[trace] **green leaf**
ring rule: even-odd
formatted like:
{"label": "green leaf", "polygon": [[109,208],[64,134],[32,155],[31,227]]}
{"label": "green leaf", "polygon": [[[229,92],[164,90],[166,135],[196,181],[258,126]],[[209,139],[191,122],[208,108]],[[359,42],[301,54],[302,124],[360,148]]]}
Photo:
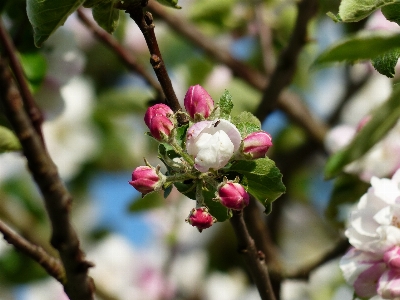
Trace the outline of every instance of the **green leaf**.
{"label": "green leaf", "polygon": [[331,156],[325,168],[325,175],[327,179],[331,178],[339,174],[346,165],[361,157],[387,134],[390,129],[394,126],[400,117],[400,103],[399,99],[400,95],[400,85],[396,85],[389,99],[377,108],[372,118],[361,130],[347,147]]}
{"label": "green leaf", "polygon": [[116,28],[117,28],[119,20],[119,9],[114,9],[115,0],[111,0],[109,1],[105,1],[95,5],[92,10],[93,17],[100,27],[101,27],[109,33],[113,33]]}
{"label": "green leaf", "polygon": [[33,91],[36,91],[40,86],[46,74],[47,68],[47,63],[42,53],[37,52],[29,53],[20,53],[20,61],[22,65],[25,75]]}
{"label": "green leaf", "polygon": [[180,193],[184,194],[184,195],[193,200],[196,200],[196,182],[192,180],[187,180],[183,182],[175,182],[174,185]]}
{"label": "green leaf", "polygon": [[400,48],[395,48],[379,56],[372,60],[372,64],[375,69],[380,73],[390,78],[393,78],[395,74],[395,67],[397,64],[398,60],[400,56]]}
{"label": "green leaf", "polygon": [[152,192],[150,193],[145,195],[143,198],[140,196],[136,198],[130,203],[129,208],[129,212],[135,212],[135,213],[149,210],[160,207],[166,204],[160,192]]}
{"label": "green leaf", "polygon": [[249,112],[243,112],[238,115],[232,118],[232,123],[236,126],[240,133],[242,137],[243,138],[247,136],[249,134],[253,132],[261,130],[261,122],[258,120],[259,119]]}
{"label": "green leaf", "polygon": [[400,3],[395,3],[397,4],[394,4],[383,7],[382,8],[381,10],[386,19],[392,22],[396,22],[399,26],[400,24]]}
{"label": "green leaf", "polygon": [[360,180],[358,176],[351,175],[347,174],[344,174],[335,180],[334,186],[330,200],[325,212],[326,217],[334,223],[341,225],[340,221],[344,220],[338,220],[340,211],[339,209],[341,205],[346,204],[352,204],[358,201],[360,198],[367,190],[370,184]]}
{"label": "green leaf", "polygon": [[34,31],[34,42],[37,47],[40,47],[43,43],[58,27],[64,24],[69,15],[73,13],[78,8],[83,4],[84,0],[56,0],[58,1],[50,0],[27,0],[27,14]]}
{"label": "green leaf", "polygon": [[224,94],[220,97],[219,103],[220,109],[220,116],[221,118],[229,120],[230,119],[230,115],[233,108],[232,96],[230,95],[229,91],[225,90]]}
{"label": "green leaf", "polygon": [[286,189],[282,181],[282,175],[277,167],[276,167],[274,162],[268,158],[262,158],[252,161],[238,161],[232,164],[230,171],[233,171],[242,174],[244,183],[248,187],[248,192],[259,200],[265,207],[284,193],[285,193]]}
{"label": "green leaf", "polygon": [[379,8],[388,5],[400,2],[399,0],[342,0],[339,7],[339,14],[340,19],[344,22],[356,22],[365,18]]}
{"label": "green leaf", "polygon": [[189,126],[190,125],[184,125],[179,127],[178,126],[176,133],[176,137],[175,135],[178,144],[184,149],[185,147],[186,133]]}
{"label": "green leaf", "polygon": [[21,146],[18,139],[12,131],[6,127],[0,126],[0,153],[12,151],[17,151],[21,150]]}
{"label": "green leaf", "polygon": [[228,209],[224,206],[218,201],[213,200],[215,197],[216,189],[210,185],[207,185],[207,190],[203,190],[203,193],[204,201],[209,210],[209,213],[216,218],[218,222],[222,222],[226,220],[230,217],[228,213]]}
{"label": "green leaf", "polygon": [[89,8],[90,8],[103,2],[105,1],[103,0],[85,0],[85,2],[83,4],[84,7]]}
{"label": "green leaf", "polygon": [[178,0],[157,0],[159,3],[165,6],[171,7],[177,9],[181,9],[181,6],[177,5],[178,4]]}
{"label": "green leaf", "polygon": [[382,32],[363,32],[352,37],[344,39],[335,44],[320,54],[313,64],[313,66],[329,63],[346,61],[349,62],[353,62],[358,60],[373,59],[387,52],[392,49],[400,47],[400,35],[386,34]]}

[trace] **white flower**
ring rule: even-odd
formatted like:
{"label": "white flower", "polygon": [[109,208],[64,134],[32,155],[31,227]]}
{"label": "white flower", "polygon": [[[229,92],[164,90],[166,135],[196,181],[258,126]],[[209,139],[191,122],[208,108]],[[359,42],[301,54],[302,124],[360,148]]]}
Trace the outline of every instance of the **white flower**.
{"label": "white flower", "polygon": [[231,158],[239,149],[241,141],[241,137],[239,132],[233,124],[226,120],[220,119],[221,120],[207,121],[203,121],[196,123],[187,130],[187,141],[186,145],[188,154],[195,156],[195,168],[201,172],[207,172],[210,168],[219,169],[225,166]]}
{"label": "white flower", "polygon": [[345,279],[353,286],[358,297],[378,299],[400,299],[399,279],[400,269],[400,169],[395,174],[392,179],[381,179],[374,177],[371,180],[372,187],[362,197],[354,210],[352,211],[349,222],[349,227],[345,233],[348,238],[350,243],[354,248],[350,249],[345,256],[341,259],[340,266],[343,272]]}

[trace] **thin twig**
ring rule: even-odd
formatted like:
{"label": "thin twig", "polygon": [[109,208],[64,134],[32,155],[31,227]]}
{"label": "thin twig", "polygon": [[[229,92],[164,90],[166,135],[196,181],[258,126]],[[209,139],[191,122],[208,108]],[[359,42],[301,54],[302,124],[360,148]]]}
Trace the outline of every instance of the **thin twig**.
{"label": "thin twig", "polygon": [[0,219],[0,231],[3,235],[4,239],[10,244],[14,246],[14,247],[33,259],[43,267],[49,275],[53,277],[60,282],[63,283],[66,281],[64,269],[62,263],[56,258],[47,253],[42,247],[33,244],[21,236],[12,229],[2,221]]}
{"label": "thin twig", "polygon": [[243,218],[243,211],[233,211],[233,215],[230,221],[231,223],[238,241],[238,249],[239,253],[243,254],[246,265],[247,264],[249,272],[250,272],[255,283],[262,300],[274,300],[276,299],[272,289],[264,254],[262,251],[258,251],[256,247],[255,243],[252,237],[250,236]]}
{"label": "thin twig", "polygon": [[[136,4],[123,8],[137,24],[145,39],[150,53],[150,62],[156,74],[157,78],[160,83],[166,98],[166,104],[175,112],[181,111],[181,107],[174,90],[160,51],[154,29],[153,16],[148,12],[144,12],[144,8],[147,4],[146,0],[139,6]],[[184,124],[188,122],[184,114],[178,114],[178,121],[180,125]]]}
{"label": "thin twig", "polygon": [[298,14],[290,40],[286,48],[281,53],[275,70],[271,77],[268,85],[264,90],[262,99],[256,111],[256,116],[261,120],[265,119],[277,106],[281,92],[289,85],[292,80],[297,68],[297,59],[300,52],[307,41],[307,29],[309,22],[317,12],[318,4],[316,0],[305,0],[298,2]]}
{"label": "thin twig", "polygon": [[[148,5],[153,14],[161,19],[177,33],[181,35],[195,45],[200,48],[213,59],[225,65],[231,69],[234,75],[242,79],[250,85],[260,91],[264,91],[268,83],[267,78],[256,70],[250,68],[243,63],[233,58],[228,51],[217,46],[213,40],[205,35],[197,29],[198,28],[181,17],[177,17],[172,14],[167,12],[162,6],[154,1],[150,1]],[[327,130],[326,125],[315,117],[297,95],[288,91],[281,94],[278,101],[278,107],[284,111],[289,117],[293,121],[301,126],[312,139],[323,145],[324,137]],[[262,114],[256,111],[255,114]]]}
{"label": "thin twig", "polygon": [[80,248],[80,244],[77,235],[70,222],[70,213],[72,202],[72,198],[60,178],[55,165],[44,148],[39,136],[34,129],[29,118],[24,109],[20,94],[14,83],[9,69],[4,60],[0,57],[0,100],[2,101],[6,115],[14,130],[22,146],[24,154],[27,159],[29,168],[43,196],[47,212],[51,221],[52,231],[51,243],[58,251],[65,270],[67,280],[64,286],[64,290],[71,300],[80,300],[93,299],[94,289],[94,284],[92,279],[88,275],[88,269],[94,265],[86,260],[84,254]]}
{"label": "thin twig", "polygon": [[262,1],[258,0],[253,0],[253,11],[255,18],[255,23],[261,48],[264,70],[268,77],[273,70],[275,64],[274,60],[272,42],[272,31],[270,27],[264,21],[264,6]]}
{"label": "thin twig", "polygon": [[112,50],[120,59],[129,70],[133,72],[137,73],[142,76],[149,85],[156,90],[159,99],[164,99],[163,91],[160,85],[155,78],[148,73],[143,66],[139,64],[117,40],[111,35],[102,29],[98,26],[85,15],[84,11],[80,7],[77,11],[78,18],[94,35],[97,38]]}
{"label": "thin twig", "polygon": [[0,17],[0,42],[4,47],[5,52],[10,62],[10,66],[13,72],[19,87],[24,104],[33,125],[36,131],[40,137],[42,141],[43,145],[45,145],[41,127],[43,122],[43,116],[38,106],[37,106],[32,94],[27,84],[23,69],[17,56],[17,51],[14,45],[12,40],[8,34]]}
{"label": "thin twig", "polygon": [[319,260],[308,266],[297,271],[284,277],[287,279],[303,279],[308,280],[310,275],[314,270],[322,265],[327,262],[340,256],[341,256],[349,249],[350,245],[347,238],[343,238],[338,241],[334,247],[323,255]]}

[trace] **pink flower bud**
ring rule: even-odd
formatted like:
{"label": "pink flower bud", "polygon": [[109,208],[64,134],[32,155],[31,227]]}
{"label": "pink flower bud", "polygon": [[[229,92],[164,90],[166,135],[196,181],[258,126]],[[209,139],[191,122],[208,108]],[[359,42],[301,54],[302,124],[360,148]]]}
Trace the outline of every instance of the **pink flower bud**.
{"label": "pink flower bud", "polygon": [[157,190],[162,187],[163,181],[163,175],[153,168],[149,166],[138,166],[132,173],[132,181],[129,181],[129,184],[133,186],[133,187],[144,195],[153,191]]}
{"label": "pink flower bud", "polygon": [[157,116],[154,116],[151,121],[149,128],[152,135],[155,139],[159,140],[163,140],[163,135],[169,136],[174,126],[170,119],[168,117],[160,115]]}
{"label": "pink flower bud", "polygon": [[272,145],[272,139],[270,135],[266,132],[264,131],[258,131],[250,134],[246,137],[243,140],[243,154],[248,155],[253,159],[261,158],[265,157],[266,153],[268,150]]}
{"label": "pink flower bud", "polygon": [[216,219],[209,213],[207,208],[205,207],[202,207],[198,208],[193,208],[190,213],[188,217],[185,221],[189,223],[191,225],[197,228],[200,233],[204,229],[208,228],[213,225],[212,224],[216,222]]}
{"label": "pink flower bud", "polygon": [[387,266],[392,269],[396,269],[400,271],[400,246],[394,246],[394,247],[384,253],[383,259]]}
{"label": "pink flower bud", "polygon": [[201,115],[206,119],[210,114],[214,108],[214,101],[204,88],[199,85],[195,85],[190,87],[187,92],[184,99],[184,105],[187,111],[191,118],[194,118],[196,113]]}
{"label": "pink flower bud", "polygon": [[173,111],[170,108],[170,107],[164,104],[155,104],[147,109],[147,110],[144,117],[145,124],[150,128],[152,120],[155,116],[161,116],[168,117],[168,115],[173,115]]}
{"label": "pink flower bud", "polygon": [[246,191],[243,186],[237,183],[230,181],[226,181],[228,182],[224,183],[219,187],[217,199],[221,202],[221,204],[230,209],[237,210],[241,210],[249,204],[249,195]]}

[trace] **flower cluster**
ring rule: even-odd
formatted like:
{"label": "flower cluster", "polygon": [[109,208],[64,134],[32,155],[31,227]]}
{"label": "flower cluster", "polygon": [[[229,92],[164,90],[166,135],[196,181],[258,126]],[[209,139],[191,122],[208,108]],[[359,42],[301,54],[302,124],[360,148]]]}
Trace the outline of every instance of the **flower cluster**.
{"label": "flower cluster", "polygon": [[345,279],[353,286],[358,297],[362,298],[385,299],[399,299],[400,295],[400,288],[399,284],[400,276],[400,171],[397,171],[391,179],[380,179],[374,176],[371,180],[371,186],[366,194],[363,195],[356,207],[351,213],[349,223],[349,227],[345,233],[352,247],[341,260],[340,266],[343,272]]}
{"label": "flower cluster", "polygon": [[[265,158],[267,150],[272,146],[271,136],[256,126],[244,133],[239,131],[237,127],[231,122],[230,116],[223,104],[215,105],[213,100],[206,90],[199,85],[189,87],[184,100],[184,105],[187,112],[187,117],[190,121],[188,125],[178,126],[177,115],[185,112],[174,113],[166,104],[156,104],[147,109],[144,120],[150,131],[151,136],[160,142],[159,156],[168,169],[165,175],[161,173],[159,166],[155,168],[149,165],[145,159],[146,166],[141,166],[135,169],[132,174],[132,179],[129,183],[143,195],[163,189],[167,191],[175,185],[179,191],[197,201],[197,205],[190,213],[186,221],[200,231],[210,226],[218,220],[210,213],[206,202],[210,200],[217,201],[227,210],[241,210],[248,205],[250,197],[245,186],[240,183],[240,179],[237,173],[229,172],[229,168],[234,161]],[[210,198],[209,191],[215,192]]]}

